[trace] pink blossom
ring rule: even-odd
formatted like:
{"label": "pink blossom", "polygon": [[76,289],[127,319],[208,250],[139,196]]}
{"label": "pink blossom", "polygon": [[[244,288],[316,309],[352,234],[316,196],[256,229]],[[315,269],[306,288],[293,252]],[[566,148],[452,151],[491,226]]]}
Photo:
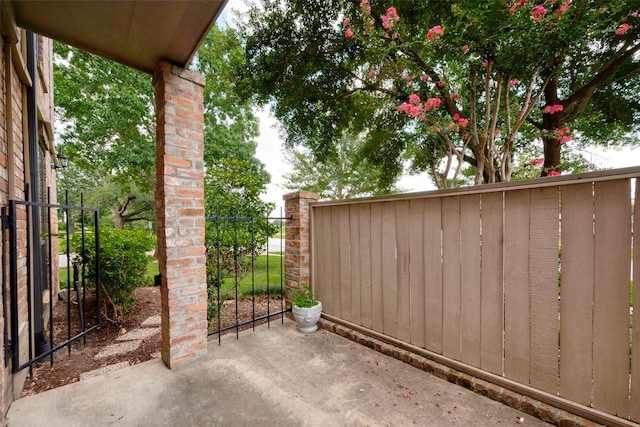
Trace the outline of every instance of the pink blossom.
{"label": "pink blossom", "polygon": [[627,32],[629,28],[629,24],[625,23],[623,23],[615,32],[616,35],[625,35]]}
{"label": "pink blossom", "polygon": [[564,144],[572,140],[572,137],[569,135],[570,129],[569,127],[562,127],[564,128],[559,128],[554,130],[554,134],[559,141],[560,144]]}
{"label": "pink blossom", "polygon": [[388,15],[385,15],[382,19],[382,26],[387,30],[391,30],[393,27],[393,22]]}
{"label": "pink blossom", "polygon": [[421,81],[424,81],[428,79],[429,77],[429,75],[428,74],[424,74],[420,77]]}
{"label": "pink blossom", "polygon": [[465,44],[462,48],[463,53],[467,53],[469,51],[469,47],[468,44]]}
{"label": "pink blossom", "polygon": [[529,162],[531,166],[536,167],[542,165],[544,162],[544,157],[540,157],[540,158],[532,160]]}
{"label": "pink blossom", "polygon": [[512,87],[520,83],[520,80],[516,79],[513,79],[509,81],[508,84],[509,87]]}
{"label": "pink blossom", "polygon": [[510,14],[514,14],[516,10],[516,8],[521,7],[522,7],[526,4],[526,0],[519,0],[510,7],[509,10]]}
{"label": "pink blossom", "polygon": [[450,97],[457,101],[458,100],[460,99],[460,95],[456,93],[452,93],[451,92]]}
{"label": "pink blossom", "polygon": [[604,13],[607,9],[607,7],[600,7],[599,10],[599,12]]}
{"label": "pink blossom", "polygon": [[444,87],[446,83],[443,81],[438,81],[437,84],[437,86],[441,88]]}
{"label": "pink blossom", "polygon": [[421,104],[420,103],[421,101],[419,96],[416,94],[410,94],[409,99],[409,103],[415,105]]}
{"label": "pink blossom", "polygon": [[556,176],[560,176],[560,173],[554,170],[552,170],[548,172],[548,176],[552,176],[550,177]]}
{"label": "pink blossom", "polygon": [[413,87],[415,83],[412,81],[411,81],[407,84],[411,87]]}
{"label": "pink blossom", "polygon": [[635,18],[636,17],[637,17],[639,13],[637,12],[639,11],[633,11],[635,12],[631,13],[631,16]]}
{"label": "pink blossom", "polygon": [[441,128],[440,127],[436,127],[436,130],[439,134],[441,132]]}
{"label": "pink blossom", "polygon": [[374,71],[373,69],[369,71],[368,76],[369,77],[371,77],[375,75],[375,69]]}
{"label": "pink blossom", "polygon": [[570,4],[572,0],[565,0],[562,4],[560,8],[555,11],[554,11],[553,15],[559,20],[563,18],[565,13],[571,8]]}
{"label": "pink blossom", "polygon": [[346,17],[343,22],[343,26],[348,26],[350,22],[350,18],[348,17]]}
{"label": "pink blossom", "polygon": [[408,74],[404,74],[400,77],[404,80],[408,80],[409,79],[409,75]]}
{"label": "pink blossom", "polygon": [[428,30],[427,37],[429,40],[433,40],[436,41],[440,39],[440,37],[444,35],[444,31],[440,25],[437,25],[432,28]]}
{"label": "pink blossom", "polygon": [[453,116],[453,120],[456,121],[458,121],[460,119],[460,115],[457,113],[456,112]]}
{"label": "pink blossom", "polygon": [[351,28],[347,28],[346,33],[345,31],[345,36],[346,38],[350,38],[353,37],[354,33],[352,29]]}
{"label": "pink blossom", "polygon": [[501,132],[500,129],[498,129],[494,131],[493,137],[496,138],[500,135]]}
{"label": "pink blossom", "polygon": [[483,66],[481,67],[487,67],[489,63],[486,59],[485,61],[483,61],[481,65]]}
{"label": "pink blossom", "polygon": [[465,128],[468,124],[468,119],[461,117],[458,121],[460,127]]}
{"label": "pink blossom", "polygon": [[397,39],[399,37],[399,33],[398,32],[394,32],[392,36],[392,39]]}
{"label": "pink blossom", "polygon": [[547,11],[542,5],[537,5],[539,6],[534,7],[530,12],[533,18],[533,22],[540,22],[545,15],[546,15]]}
{"label": "pink blossom", "polygon": [[389,7],[386,12],[386,16],[387,16],[394,19],[397,23],[400,19],[395,8],[393,7]]}
{"label": "pink blossom", "polygon": [[563,111],[563,107],[561,104],[557,104],[555,105],[550,105],[546,106],[543,110],[544,113],[551,114],[555,114],[555,113]]}
{"label": "pink blossom", "polygon": [[438,108],[442,101],[441,99],[437,98],[429,98],[425,103],[425,110],[434,110]]}
{"label": "pink blossom", "polygon": [[392,91],[395,91],[396,90],[396,86],[394,84],[391,88]]}

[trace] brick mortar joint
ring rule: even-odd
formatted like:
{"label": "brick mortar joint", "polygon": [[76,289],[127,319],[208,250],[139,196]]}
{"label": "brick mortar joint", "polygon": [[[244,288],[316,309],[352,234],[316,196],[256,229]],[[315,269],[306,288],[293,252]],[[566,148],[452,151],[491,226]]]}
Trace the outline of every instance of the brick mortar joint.
{"label": "brick mortar joint", "polygon": [[376,351],[401,361],[451,383],[461,386],[481,395],[547,422],[569,426],[581,426],[585,425],[596,426],[601,426],[589,420],[504,388],[479,378],[463,373],[405,349],[400,348],[328,320],[321,318],[318,324],[321,328],[370,348]]}

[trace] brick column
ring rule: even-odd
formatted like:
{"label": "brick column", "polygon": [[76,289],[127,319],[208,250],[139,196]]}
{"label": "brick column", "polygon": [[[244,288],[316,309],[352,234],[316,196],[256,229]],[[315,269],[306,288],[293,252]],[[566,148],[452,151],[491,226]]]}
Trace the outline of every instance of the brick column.
{"label": "brick column", "polygon": [[159,269],[161,278],[162,330],[162,360],[169,367],[206,354],[207,338],[207,300],[204,238],[205,232],[204,209],[204,138],[203,91],[205,80],[202,76],[161,61],[155,71],[153,80],[155,85],[157,122],[156,173],[156,211]]}
{"label": "brick column", "polygon": [[317,194],[305,191],[294,192],[283,196],[285,203],[285,216],[292,219],[286,220],[285,233],[285,283],[287,299],[287,308],[291,303],[289,297],[291,291],[300,287],[300,283],[305,283],[310,285],[310,213],[311,213],[309,204],[319,200],[320,196]]}

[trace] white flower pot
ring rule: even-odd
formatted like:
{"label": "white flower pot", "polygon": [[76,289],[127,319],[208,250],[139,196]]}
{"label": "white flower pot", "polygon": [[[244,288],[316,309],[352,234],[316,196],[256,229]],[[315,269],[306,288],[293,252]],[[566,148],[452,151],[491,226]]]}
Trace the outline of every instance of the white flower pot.
{"label": "white flower pot", "polygon": [[317,323],[320,318],[322,310],[322,305],[319,301],[318,304],[312,307],[308,308],[301,308],[295,305],[292,306],[292,312],[298,328],[300,332],[304,333],[308,333],[313,332],[317,330]]}

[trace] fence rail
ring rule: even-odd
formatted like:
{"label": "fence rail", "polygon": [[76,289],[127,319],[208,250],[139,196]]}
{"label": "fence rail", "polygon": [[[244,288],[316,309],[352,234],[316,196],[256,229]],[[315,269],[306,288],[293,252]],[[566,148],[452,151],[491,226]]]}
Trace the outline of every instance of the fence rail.
{"label": "fence rail", "polygon": [[[252,327],[264,321],[268,323],[279,316],[282,323],[286,311],[284,301],[284,276],[283,257],[281,253],[276,267],[270,260],[268,239],[276,227],[282,230],[283,221],[289,219],[282,216],[278,217],[245,215],[219,215],[216,207],[216,215],[205,217],[207,228],[206,236],[207,256],[207,271],[209,336],[217,334],[219,342],[223,333],[234,330],[237,336],[240,330],[247,327]],[[261,278],[256,279],[256,260],[262,254],[266,255],[265,271]],[[244,292],[242,283],[245,276],[250,276],[250,286]],[[275,268],[280,279],[274,282],[269,278]],[[250,301],[250,310],[241,310],[242,301]],[[259,297],[264,299],[260,304]],[[281,242],[280,253],[283,246]]]}
{"label": "fence rail", "polygon": [[640,177],[640,167],[614,176],[610,173],[584,174],[573,180],[565,177],[470,190],[344,202],[312,204],[312,280],[315,293],[328,315],[419,348],[476,372],[481,371],[521,386],[518,391],[561,402],[572,401],[575,409],[597,420],[622,424],[630,422],[640,423],[640,310],[632,310],[633,277],[640,277],[640,251],[633,251],[633,224],[640,224],[640,214],[632,209],[640,194],[635,177]]}

